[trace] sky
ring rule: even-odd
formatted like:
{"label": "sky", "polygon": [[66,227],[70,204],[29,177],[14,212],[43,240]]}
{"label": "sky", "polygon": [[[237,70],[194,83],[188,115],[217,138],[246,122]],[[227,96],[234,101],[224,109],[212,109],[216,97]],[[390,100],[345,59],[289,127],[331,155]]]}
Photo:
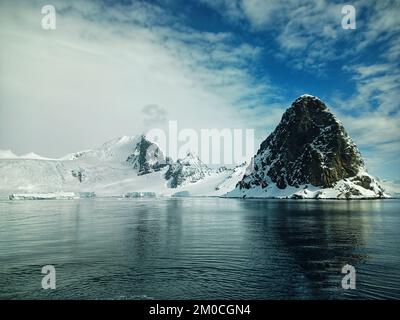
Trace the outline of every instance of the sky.
{"label": "sky", "polygon": [[[0,6],[0,149],[10,149],[17,154],[32,152],[49,157],[60,157],[68,153],[95,147],[118,136],[140,134],[153,127],[166,128],[169,120],[176,120],[180,129],[225,128],[254,129],[256,147],[274,130],[284,112],[299,95],[306,93],[320,97],[341,121],[361,151],[370,173],[385,179],[400,181],[400,0],[384,1],[361,0],[348,3],[340,1],[310,0],[301,1],[249,0],[59,1],[13,1],[1,0]],[[42,29],[42,6],[51,4],[56,8],[56,30]],[[342,6],[350,3],[356,10],[356,29],[342,29]]]}

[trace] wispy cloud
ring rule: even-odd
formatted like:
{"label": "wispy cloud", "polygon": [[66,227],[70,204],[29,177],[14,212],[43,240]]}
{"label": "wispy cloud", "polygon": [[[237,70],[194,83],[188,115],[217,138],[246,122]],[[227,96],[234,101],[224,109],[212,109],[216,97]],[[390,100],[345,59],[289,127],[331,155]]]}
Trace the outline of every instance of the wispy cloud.
{"label": "wispy cloud", "polygon": [[392,115],[398,115],[400,108],[400,102],[398,98],[400,95],[400,71],[396,65],[391,63],[380,64],[345,66],[343,69],[349,73],[354,81],[356,89],[352,97],[349,98],[344,101],[336,101],[343,110],[356,109],[362,113],[374,111],[378,112],[385,116]]}
{"label": "wispy cloud", "polygon": [[[237,28],[245,29],[253,35],[267,35],[271,41],[268,53],[272,54],[289,67],[312,75],[315,82],[319,78],[329,78],[332,88],[326,97],[360,147],[374,173],[400,175],[393,163],[399,163],[400,147],[400,99],[400,22],[398,18],[400,11],[400,1],[384,0],[380,1],[366,0],[358,0],[348,3],[342,1],[308,0],[299,2],[295,0],[282,1],[242,0],[201,0],[207,5],[217,11]],[[342,30],[341,21],[343,17],[341,10],[344,4],[350,4],[356,8],[356,30]],[[345,82],[348,88],[337,91],[337,78]],[[335,73],[331,71],[333,65],[336,69]]]}
{"label": "wispy cloud", "polygon": [[268,83],[255,85],[254,80],[248,68],[259,53],[259,48],[237,40],[234,35],[226,32],[205,32],[195,30],[185,25],[165,8],[144,2],[133,2],[127,5],[110,5],[105,8],[104,2],[52,1],[57,11],[57,30],[45,31],[40,28],[42,1],[16,2],[1,2],[1,20],[0,41],[2,45],[0,60],[3,75],[0,79],[1,111],[0,144],[1,148],[15,148],[17,152],[27,152],[30,145],[37,152],[51,156],[59,156],[65,152],[96,145],[116,135],[137,134],[144,130],[145,116],[141,111],[143,106],[154,105],[162,106],[170,118],[177,121],[184,127],[197,128],[252,127],[251,120],[243,118],[238,111],[242,106],[259,104],[258,97],[261,92],[271,94],[276,91],[268,87]]}
{"label": "wispy cloud", "polygon": [[400,75],[399,70],[394,64],[386,64],[358,65],[344,68],[353,76],[356,89],[354,93],[350,98],[342,99],[336,99],[334,103],[339,110],[344,123],[361,148],[366,151],[367,163],[371,163],[371,169],[377,172],[389,171],[396,175],[399,175],[400,161],[399,157],[400,153]]}
{"label": "wispy cloud", "polygon": [[266,32],[275,34],[274,40],[281,50],[276,55],[287,61],[295,68],[321,72],[323,75],[323,70],[329,62],[357,57],[366,47],[386,42],[386,55],[394,60],[399,51],[398,41],[390,40],[400,32],[400,21],[398,17],[400,9],[400,2],[387,0],[378,1],[366,0],[353,1],[351,4],[356,8],[358,25],[357,30],[343,30],[341,25],[343,1],[311,0],[302,1],[292,0],[285,1],[273,0],[269,1],[257,0],[201,0],[225,16],[227,16],[229,20],[247,24],[252,32]]}
{"label": "wispy cloud", "polygon": [[[395,163],[399,157],[399,63],[400,1],[357,0],[352,3],[357,11],[357,30],[343,30],[341,26],[343,1],[311,0],[302,1],[224,0],[198,0],[196,4],[218,12],[224,27],[212,29],[205,21],[202,29],[188,23],[191,17],[169,5],[175,1],[135,1],[119,3],[108,1],[52,1],[57,11],[57,30],[45,31],[40,26],[42,1],[10,1],[0,2],[0,69],[0,148],[12,149],[19,154],[34,151],[51,157],[97,145],[115,136],[141,133],[153,122],[161,126],[170,119],[187,128],[255,128],[258,143],[277,125],[284,110],[295,97],[287,93],[302,90],[312,94],[308,89],[310,82],[318,91],[320,78],[325,80],[324,97],[345,124],[376,173],[385,172],[388,162]],[[307,80],[292,81],[292,74],[307,74]]]}

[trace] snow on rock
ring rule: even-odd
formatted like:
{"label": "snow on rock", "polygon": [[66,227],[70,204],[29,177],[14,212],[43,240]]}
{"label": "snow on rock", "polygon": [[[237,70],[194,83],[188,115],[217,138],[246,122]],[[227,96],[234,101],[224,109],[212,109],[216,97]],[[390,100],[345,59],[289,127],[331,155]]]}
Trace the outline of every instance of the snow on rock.
{"label": "snow on rock", "polygon": [[301,100],[303,100],[305,98],[317,99],[320,100],[318,97],[310,94],[304,93],[306,94],[303,94],[296,99],[296,101]]}
{"label": "snow on rock", "polygon": [[[224,197],[249,198],[264,198],[287,199],[341,199],[345,200],[352,199],[371,199],[388,198],[392,196],[384,192],[376,182],[376,180],[371,180],[373,181],[371,189],[362,187],[357,179],[360,177],[365,177],[365,175],[357,176],[358,177],[338,181],[333,187],[327,188],[323,188],[310,185],[301,185],[297,187],[289,186],[282,189],[273,183],[264,188],[260,186],[247,190],[236,188],[232,191],[224,195]],[[372,179],[374,178],[368,175],[366,175]]]}
{"label": "snow on rock", "polygon": [[168,186],[172,188],[176,188],[179,186],[189,183],[194,183],[206,178],[212,174],[212,170],[205,165],[199,158],[199,157],[190,152],[182,159],[178,159],[176,163],[170,164],[170,165],[165,175],[165,178],[168,182]]}
{"label": "snow on rock", "polygon": [[217,193],[222,195],[233,190],[237,184],[238,182],[242,180],[247,168],[247,164],[246,162],[242,164],[237,166],[233,169],[227,169],[227,171],[231,173],[225,178],[225,180],[220,183],[215,189]]}
{"label": "snow on rock", "polygon": [[298,198],[336,198],[340,199],[363,198],[383,198],[388,196],[376,180],[366,172],[365,164],[357,147],[345,130],[341,122],[335,117],[321,100],[311,95],[303,95],[295,100],[290,108],[285,111],[280,122],[276,128],[261,145],[242,180],[237,185],[235,190],[227,193],[227,197],[272,197],[285,198],[289,197]]}
{"label": "snow on rock", "polygon": [[139,176],[140,175],[147,174],[151,172],[158,171],[162,168],[168,165],[171,161],[167,158],[164,155],[160,148],[154,143],[150,142],[144,135],[140,136],[138,141],[136,141],[134,150],[126,159],[127,162],[132,165],[133,169],[137,170]]}
{"label": "snow on rock", "polygon": [[90,149],[74,153],[69,154],[59,159],[60,161],[68,160],[72,161],[73,160],[84,159],[88,160],[93,159],[107,161],[112,161],[121,162],[125,161],[133,151],[140,138],[141,137],[135,137],[123,136],[111,140],[106,142],[98,148],[94,149]]}
{"label": "snow on rock", "polygon": [[[208,196],[221,195],[227,192],[226,188],[216,189],[222,183],[228,184],[227,179],[232,173],[232,169],[212,170],[202,163],[198,158],[191,154],[175,163],[163,156],[157,146],[143,136],[131,137],[124,136],[107,142],[98,148],[79,152],[68,155],[58,160],[22,159],[18,158],[10,159],[0,159],[0,197],[7,197],[11,194],[31,193],[55,193],[67,190],[75,193],[82,197],[95,193],[97,197],[121,196],[127,194],[144,193],[149,192],[154,193],[158,196],[171,196],[178,192],[188,195],[195,195]],[[175,173],[171,178],[177,180],[176,187],[171,188],[170,181],[165,179],[167,171]],[[230,187],[234,186],[237,180]]]}
{"label": "snow on rock", "polygon": [[85,151],[80,151],[75,153],[71,153],[64,156],[58,159],[58,160],[63,161],[71,161],[76,160],[85,156],[92,154],[94,154],[94,151],[92,150],[83,150]]}
{"label": "snow on rock", "polygon": [[[98,148],[69,154],[59,159],[47,159],[31,153],[20,158],[10,151],[0,151],[0,197],[12,195],[13,199],[46,198],[56,199],[65,198],[83,198],[117,196],[131,198],[161,196],[212,196],[235,197],[339,199],[383,198],[388,196],[389,188],[366,172],[365,166],[357,147],[348,135],[339,120],[334,116],[319,98],[309,95],[303,95],[297,99],[284,114],[280,123],[276,129],[263,143],[249,165],[245,164],[232,168],[211,169],[192,153],[188,153],[185,157],[174,162],[163,154],[159,147],[143,135],[131,137],[125,136],[108,141]],[[66,195],[65,190],[72,192]]]}

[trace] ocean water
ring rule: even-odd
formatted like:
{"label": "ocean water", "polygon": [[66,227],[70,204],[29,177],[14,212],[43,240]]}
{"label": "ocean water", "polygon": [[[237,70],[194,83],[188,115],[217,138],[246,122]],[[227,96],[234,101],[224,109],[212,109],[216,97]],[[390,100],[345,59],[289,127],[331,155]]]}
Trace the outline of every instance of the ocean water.
{"label": "ocean water", "polygon": [[[0,201],[0,299],[400,299],[400,200],[348,201],[255,200],[205,198],[151,199],[94,199],[71,201]],[[42,277],[41,270],[43,265],[54,265],[56,272],[56,290],[44,290],[41,286]],[[356,289],[342,289],[342,267],[348,263],[356,268]]]}

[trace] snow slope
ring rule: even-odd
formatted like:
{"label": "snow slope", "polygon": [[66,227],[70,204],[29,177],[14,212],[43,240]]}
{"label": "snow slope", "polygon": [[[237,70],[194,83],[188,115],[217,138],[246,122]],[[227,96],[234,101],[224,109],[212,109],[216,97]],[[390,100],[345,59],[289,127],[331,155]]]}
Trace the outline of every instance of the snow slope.
{"label": "snow slope", "polygon": [[372,177],[368,173],[364,172],[359,174],[361,178],[367,176],[372,180],[372,189],[366,189],[359,185],[356,179],[351,178],[338,181],[333,187],[327,188],[316,187],[310,184],[306,185],[300,185],[299,187],[289,186],[282,189],[277,187],[276,183],[270,182],[267,187],[263,188],[260,186],[255,187],[248,190],[236,188],[224,195],[224,197],[247,198],[264,198],[287,199],[367,199],[388,198],[393,195],[386,191],[382,196],[376,196],[380,193],[381,188]]}
{"label": "snow slope", "polygon": [[[135,137],[128,137],[124,136],[107,142],[98,148],[70,154],[59,159],[52,160],[14,157],[13,152],[3,152],[0,161],[0,196],[7,197],[12,194],[32,194],[24,196],[30,198],[33,194],[73,192],[94,192],[98,197],[105,196],[121,196],[128,193],[137,192],[153,192],[160,196],[184,195],[197,196],[217,196],[228,192],[241,179],[240,172],[231,169],[217,170],[201,168],[208,172],[203,176],[196,175],[196,179],[187,179],[184,184],[171,188],[165,175],[170,166],[162,167],[146,174],[139,174],[138,170],[127,160],[131,155],[136,156],[136,147],[141,140],[141,136]],[[185,164],[185,170],[191,173],[199,171],[198,163],[191,158],[180,162]],[[229,183],[232,174],[235,178]]]}

